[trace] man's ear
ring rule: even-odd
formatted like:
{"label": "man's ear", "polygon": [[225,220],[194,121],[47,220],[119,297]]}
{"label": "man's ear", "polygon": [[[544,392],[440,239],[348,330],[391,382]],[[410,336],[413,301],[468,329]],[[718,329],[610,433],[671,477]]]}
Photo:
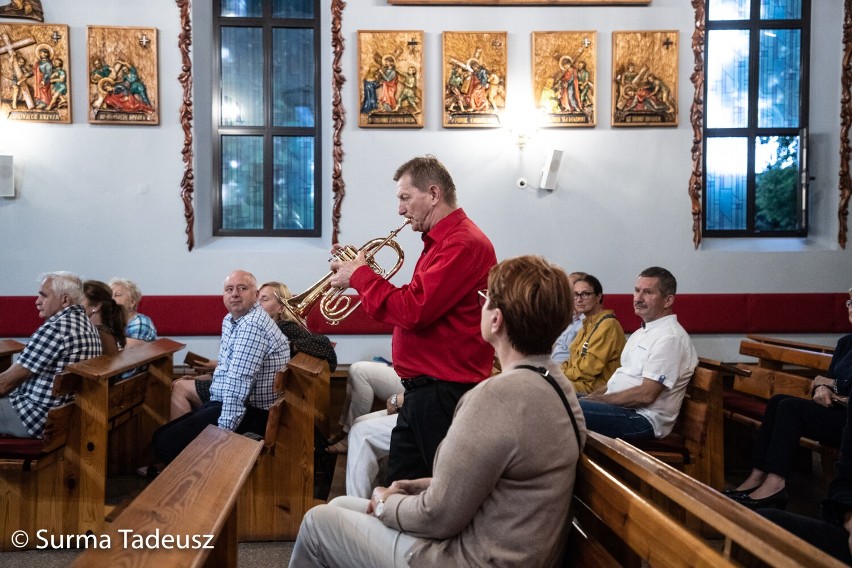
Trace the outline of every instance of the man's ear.
{"label": "man's ear", "polygon": [[70,295],[68,294],[63,294],[61,298],[61,304],[62,308],[66,308],[72,305],[73,305],[72,299]]}
{"label": "man's ear", "polygon": [[441,200],[442,193],[441,189],[436,185],[432,184],[434,185],[430,185],[428,190],[431,200],[436,203]]}
{"label": "man's ear", "polygon": [[668,296],[667,296],[664,302],[664,307],[669,310],[672,306],[675,300],[675,295],[670,295]]}

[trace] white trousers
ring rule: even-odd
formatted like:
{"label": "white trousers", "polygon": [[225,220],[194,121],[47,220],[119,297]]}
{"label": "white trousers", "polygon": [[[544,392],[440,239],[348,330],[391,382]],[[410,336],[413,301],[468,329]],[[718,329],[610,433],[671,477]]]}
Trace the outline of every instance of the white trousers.
{"label": "white trousers", "polygon": [[348,568],[357,567],[384,568],[400,568],[408,566],[406,557],[408,550],[419,540],[414,537],[387,527],[379,519],[365,513],[370,500],[345,496],[334,499],[327,505],[321,505],[309,510],[303,519],[291,556],[289,568],[315,567],[319,566]]}
{"label": "white trousers", "polygon": [[346,469],[346,492],[348,496],[364,498],[369,498],[374,487],[382,484],[378,479],[388,456],[392,431],[396,424],[398,414],[388,415],[386,409],[362,416],[356,420],[349,434]]}
{"label": "white trousers", "polygon": [[347,379],[346,396],[340,421],[344,431],[348,433],[357,418],[368,413],[372,407],[374,399],[386,400],[394,394],[404,391],[399,377],[394,371],[392,367],[384,363],[369,361],[360,361],[352,364],[349,369]]}

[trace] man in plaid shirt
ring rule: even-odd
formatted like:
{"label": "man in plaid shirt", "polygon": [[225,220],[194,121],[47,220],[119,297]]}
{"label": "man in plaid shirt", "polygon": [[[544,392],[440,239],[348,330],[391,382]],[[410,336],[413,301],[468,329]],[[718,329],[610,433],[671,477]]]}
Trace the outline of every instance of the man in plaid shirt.
{"label": "man in plaid shirt", "polygon": [[154,452],[161,461],[168,464],[208,425],[215,425],[239,433],[252,432],[262,436],[265,432],[268,410],[276,400],[273,386],[275,373],[289,361],[290,350],[287,338],[257,301],[258,295],[257,281],[252,274],[238,269],[225,279],[223,299],[229,314],[223,319],[221,345],[211,387],[211,400],[199,408],[168,423],[155,432],[153,440]]}
{"label": "man in plaid shirt", "polygon": [[82,306],[83,290],[81,278],[67,272],[56,272],[42,275],[36,305],[40,317],[46,321],[31,337],[26,347],[9,369],[0,374],[0,435],[28,438],[42,438],[48,411],[70,399],[70,395],[56,397],[52,396],[53,378],[69,364],[100,355],[102,350],[99,334],[88,318]]}

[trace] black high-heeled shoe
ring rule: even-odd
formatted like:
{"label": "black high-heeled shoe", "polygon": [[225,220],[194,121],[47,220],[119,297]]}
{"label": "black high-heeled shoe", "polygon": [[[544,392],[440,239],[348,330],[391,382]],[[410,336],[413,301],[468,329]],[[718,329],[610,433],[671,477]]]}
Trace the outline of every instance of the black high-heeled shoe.
{"label": "black high-heeled shoe", "polygon": [[789,495],[785,488],[765,498],[755,499],[746,495],[740,498],[735,498],[736,501],[746,507],[753,510],[764,508],[775,508],[783,510],[785,509],[789,499]]}

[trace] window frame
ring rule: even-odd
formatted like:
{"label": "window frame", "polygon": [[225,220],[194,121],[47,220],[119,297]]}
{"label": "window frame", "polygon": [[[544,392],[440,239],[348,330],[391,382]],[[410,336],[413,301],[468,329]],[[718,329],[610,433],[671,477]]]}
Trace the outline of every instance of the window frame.
{"label": "window frame", "polygon": [[[749,18],[741,20],[711,20],[712,14],[708,5],[705,19],[705,35],[703,42],[705,62],[709,57],[711,31],[724,30],[747,30],[749,34],[749,55],[748,118],[746,127],[708,128],[706,114],[701,118],[702,144],[701,152],[703,168],[701,186],[701,234],[708,238],[777,238],[806,237],[808,233],[809,198],[808,145],[811,14],[812,0],[802,0],[801,19],[760,19],[761,0],[751,0]],[[802,228],[786,231],[768,231],[755,228],[756,208],[755,142],[757,138],[768,136],[799,136],[799,180],[797,186],[797,202]],[[799,112],[800,122],[798,127],[758,127],[759,99],[760,32],[774,29],[799,29],[801,34],[800,57],[800,97]],[[748,160],[746,178],[746,229],[707,229],[708,207],[707,174],[706,168],[708,139],[726,137],[745,138],[747,142]],[[708,69],[705,64],[703,72],[704,80],[703,96],[704,106],[706,112],[709,90]]]}
{"label": "window frame", "polygon": [[[285,18],[273,18],[273,0],[263,0],[263,11],[260,17],[221,16],[222,0],[213,0],[213,45],[217,55],[213,57],[214,75],[211,116],[212,121],[213,217],[212,235],[216,237],[321,237],[323,200],[321,151],[322,145],[321,80],[321,8],[319,0],[313,0],[313,19]],[[222,125],[222,67],[221,63],[222,35],[221,30],[226,27],[262,28],[263,64],[264,124],[259,126]],[[273,29],[296,29],[311,29],[313,33],[314,89],[314,123],[312,127],[273,126]],[[222,141],[224,136],[260,136],[263,140],[263,229],[227,229],[222,227],[223,215],[222,188]],[[274,229],[274,140],[278,137],[313,137],[313,229]]]}

